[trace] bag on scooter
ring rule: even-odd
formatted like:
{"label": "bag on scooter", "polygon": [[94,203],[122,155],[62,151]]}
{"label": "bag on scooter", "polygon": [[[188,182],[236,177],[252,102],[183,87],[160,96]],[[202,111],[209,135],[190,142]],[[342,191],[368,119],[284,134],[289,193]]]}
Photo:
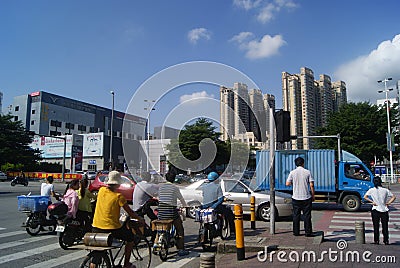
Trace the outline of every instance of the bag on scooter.
{"label": "bag on scooter", "polygon": [[208,208],[206,209],[198,209],[195,211],[196,215],[195,216],[195,220],[196,222],[209,223],[213,222],[217,220],[217,215],[214,209],[212,208]]}
{"label": "bag on scooter", "polygon": [[51,216],[61,216],[67,214],[68,210],[68,206],[63,202],[61,201],[52,204],[48,206],[48,211]]}

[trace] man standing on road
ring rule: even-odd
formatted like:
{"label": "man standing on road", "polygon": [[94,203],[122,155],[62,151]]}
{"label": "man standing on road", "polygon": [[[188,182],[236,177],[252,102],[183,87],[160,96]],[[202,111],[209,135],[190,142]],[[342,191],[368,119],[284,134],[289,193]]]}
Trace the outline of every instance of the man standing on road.
{"label": "man standing on road", "polygon": [[305,237],[313,237],[312,228],[311,215],[312,203],[315,199],[314,180],[312,176],[310,171],[304,168],[304,159],[301,157],[297,157],[295,160],[296,169],[292,170],[289,175],[286,181],[286,186],[293,186],[292,204],[293,208],[293,236],[300,236],[300,216],[303,211],[304,220]]}

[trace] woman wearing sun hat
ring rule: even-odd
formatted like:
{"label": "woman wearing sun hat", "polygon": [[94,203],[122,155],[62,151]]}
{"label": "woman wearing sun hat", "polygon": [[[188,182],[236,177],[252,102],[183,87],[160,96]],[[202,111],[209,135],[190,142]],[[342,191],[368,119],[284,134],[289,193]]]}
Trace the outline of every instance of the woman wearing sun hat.
{"label": "woman wearing sun hat", "polygon": [[[124,267],[135,267],[129,262],[134,242],[134,234],[128,229],[123,227],[119,221],[120,215],[120,208],[123,207],[130,217],[138,220],[144,223],[144,219],[138,216],[129,206],[124,196],[120,193],[116,192],[117,189],[122,182],[121,176],[118,171],[111,171],[108,175],[108,180],[106,181],[107,187],[101,187],[98,193],[97,202],[93,222],[93,232],[109,232],[116,238],[126,241],[125,252],[125,258]],[[96,259],[92,262],[96,264]]]}

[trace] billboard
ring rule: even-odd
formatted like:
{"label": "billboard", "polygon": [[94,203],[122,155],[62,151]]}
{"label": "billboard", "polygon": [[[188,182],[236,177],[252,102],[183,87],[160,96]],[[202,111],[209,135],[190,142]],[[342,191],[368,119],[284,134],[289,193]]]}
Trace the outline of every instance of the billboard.
{"label": "billboard", "polygon": [[[43,137],[35,136],[34,140],[29,146],[34,149],[38,149],[42,151],[42,157],[46,159],[49,158],[62,158],[64,150],[64,140],[53,137]],[[103,144],[104,140],[103,133],[92,133],[88,134],[73,135],[83,137],[83,144],[81,153],[84,157],[89,156],[103,156]],[[72,145],[72,135],[66,135],[67,138],[66,143],[66,157],[69,158],[71,157]],[[75,148],[74,155],[79,154],[79,152]]]}

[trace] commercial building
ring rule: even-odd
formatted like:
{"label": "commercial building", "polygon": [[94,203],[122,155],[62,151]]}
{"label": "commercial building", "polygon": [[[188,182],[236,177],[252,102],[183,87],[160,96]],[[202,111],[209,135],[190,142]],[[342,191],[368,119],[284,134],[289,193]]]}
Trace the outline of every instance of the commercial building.
{"label": "commercial building", "polygon": [[220,113],[221,131],[222,135],[221,139],[225,141],[229,139],[233,139],[242,140],[246,137],[250,137],[251,135],[245,133],[252,132],[258,142],[265,142],[268,133],[269,119],[269,107],[275,107],[275,99],[273,95],[267,94],[263,95],[260,89],[254,89],[248,90],[248,86],[243,83],[234,83],[233,89],[225,86],[220,86]]}
{"label": "commercial building", "polygon": [[[71,136],[74,134],[83,134],[83,148],[87,148],[83,152],[82,170],[95,170],[108,169],[110,164],[109,161],[111,158],[113,166],[117,165],[122,166],[126,163],[129,167],[138,167],[140,162],[140,152],[141,148],[139,140],[144,139],[146,123],[146,119],[114,110],[114,116],[112,120],[112,110],[107,108],[53,94],[43,91],[39,91],[28,94],[14,97],[12,106],[10,110],[16,121],[21,120],[27,130],[32,131],[39,135],[46,136]],[[53,155],[50,152],[49,156],[45,154],[45,161],[60,162],[60,155],[57,153]],[[132,156],[128,159],[124,156],[123,143],[124,147],[128,146]],[[113,125],[113,140],[112,153],[110,158],[111,122]],[[70,160],[66,162],[66,168],[71,170]],[[48,140],[49,143],[57,143],[52,140]],[[88,148],[95,144],[95,148]],[[47,141],[41,139],[42,143]]]}
{"label": "commercial building", "polygon": [[[282,93],[283,110],[290,112],[291,122],[290,128],[292,136],[312,136],[316,134],[316,129],[326,125],[329,112],[337,111],[339,107],[347,102],[346,85],[344,81],[332,82],[328,75],[320,75],[319,80],[315,80],[313,71],[307,67],[302,67],[299,74],[291,74],[287,72],[282,73]],[[306,138],[297,138],[285,146],[289,149],[309,149],[313,148],[313,140]]]}

